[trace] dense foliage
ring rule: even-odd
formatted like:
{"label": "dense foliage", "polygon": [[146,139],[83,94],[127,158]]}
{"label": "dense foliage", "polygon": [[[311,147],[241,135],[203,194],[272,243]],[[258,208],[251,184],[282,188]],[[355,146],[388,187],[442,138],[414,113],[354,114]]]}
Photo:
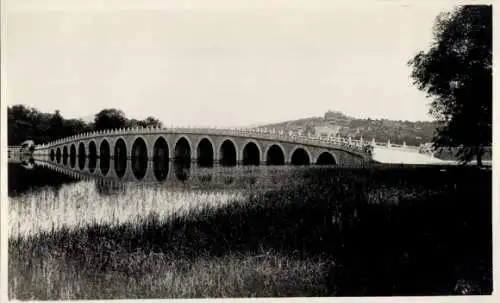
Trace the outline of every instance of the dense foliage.
{"label": "dense foliage", "polygon": [[433,98],[430,111],[440,123],[438,131],[433,141],[435,146],[459,147],[461,152],[463,161],[468,162],[474,155],[481,166],[481,159],[485,146],[491,146],[492,140],[492,5],[465,5],[449,13],[444,13],[438,16],[434,29],[434,42],[428,51],[419,53],[408,63],[413,67],[412,76],[417,87]]}
{"label": "dense foliage", "polygon": [[357,139],[362,137],[366,140],[370,140],[374,138],[377,142],[385,142],[389,141],[395,144],[401,144],[405,143],[412,146],[418,146],[423,143],[429,142],[432,137],[436,127],[435,123],[422,121],[397,121],[385,119],[352,119],[348,127],[340,128],[340,135],[346,137],[351,137]]}
{"label": "dense foliage", "polygon": [[153,117],[148,117],[143,120],[130,119],[126,118],[122,111],[115,109],[104,109],[95,115],[94,123],[88,123],[80,119],[65,119],[57,109],[54,113],[43,113],[34,108],[27,107],[23,105],[15,105],[8,108],[8,145],[18,145],[27,140],[33,140],[37,144],[43,143],[81,133],[90,131],[128,127],[161,127],[162,123],[157,119]]}
{"label": "dense foliage", "polygon": [[304,132],[315,133],[315,127],[320,126],[329,125],[333,126],[338,125],[339,127],[338,135],[345,137],[351,137],[354,139],[358,139],[362,137],[366,140],[374,139],[378,142],[386,142],[389,140],[395,144],[401,144],[406,143],[407,145],[418,146],[422,143],[430,142],[432,140],[437,124],[433,122],[421,121],[402,121],[383,119],[361,119],[346,116],[347,123],[339,124],[334,121],[329,121],[321,117],[316,117],[266,125],[266,127],[289,130],[290,129],[300,129]]}

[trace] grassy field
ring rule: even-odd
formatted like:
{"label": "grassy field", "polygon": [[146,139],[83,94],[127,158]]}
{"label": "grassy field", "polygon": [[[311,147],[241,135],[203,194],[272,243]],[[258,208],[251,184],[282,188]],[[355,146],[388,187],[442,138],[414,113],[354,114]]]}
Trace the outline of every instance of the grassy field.
{"label": "grassy field", "polygon": [[[492,289],[491,171],[467,167],[393,167],[372,169],[315,169],[292,172],[280,179],[281,185],[264,191],[262,186],[251,187],[240,193],[223,192],[195,196],[188,191],[167,194],[163,191],[132,189],[104,198],[81,184],[72,185],[71,190],[63,188],[45,199],[56,203],[38,204],[30,193],[10,199],[9,274],[9,297],[19,299],[53,299],[171,298],[217,297],[322,296],[490,294]],[[189,211],[183,210],[182,203],[190,199],[199,199],[190,203]],[[43,218],[31,223],[38,213]]]}

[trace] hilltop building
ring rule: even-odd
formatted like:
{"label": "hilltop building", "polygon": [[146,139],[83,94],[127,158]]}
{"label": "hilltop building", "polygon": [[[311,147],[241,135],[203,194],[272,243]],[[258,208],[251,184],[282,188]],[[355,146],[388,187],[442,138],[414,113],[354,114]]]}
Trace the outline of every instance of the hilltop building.
{"label": "hilltop building", "polygon": [[330,110],[325,113],[324,118],[327,123],[328,121],[328,124],[333,125],[347,126],[350,124],[351,120],[350,118],[339,111],[332,111]]}
{"label": "hilltop building", "polygon": [[330,110],[325,113],[324,117],[324,121],[318,125],[314,125],[314,132],[322,136],[335,136],[339,135],[340,130],[344,127],[349,126],[351,119],[339,111],[332,111]]}

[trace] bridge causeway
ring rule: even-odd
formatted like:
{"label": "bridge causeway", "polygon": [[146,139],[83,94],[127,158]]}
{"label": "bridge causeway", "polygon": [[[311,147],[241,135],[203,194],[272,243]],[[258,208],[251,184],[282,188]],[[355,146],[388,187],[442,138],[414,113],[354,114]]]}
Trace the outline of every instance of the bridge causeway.
{"label": "bridge causeway", "polygon": [[346,166],[361,166],[371,161],[371,145],[369,141],[353,140],[349,138],[309,136],[300,135],[296,133],[259,128],[207,128],[174,127],[170,128],[133,128],[98,131],[80,134],[35,146],[34,156],[48,156],[52,158],[69,156],[88,157],[122,157],[129,159],[140,157],[150,159],[182,159],[197,162],[208,162],[219,163],[223,165],[281,165],[294,164],[298,165],[317,164],[328,164]]}

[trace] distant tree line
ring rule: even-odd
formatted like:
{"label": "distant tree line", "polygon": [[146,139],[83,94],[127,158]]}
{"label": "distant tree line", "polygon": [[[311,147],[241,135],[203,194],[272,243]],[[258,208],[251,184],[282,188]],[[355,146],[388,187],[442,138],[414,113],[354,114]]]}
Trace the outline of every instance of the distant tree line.
{"label": "distant tree line", "polygon": [[418,146],[423,143],[431,142],[435,132],[437,124],[433,122],[426,122],[418,121],[414,122],[408,121],[398,121],[383,119],[379,119],[375,120],[371,119],[352,119],[350,122],[348,127],[341,128],[339,132],[342,137],[351,137],[354,139],[360,139],[362,136],[364,140],[370,140],[373,138],[378,142],[385,142],[389,141],[392,143],[401,145],[405,143],[412,146]]}
{"label": "distant tree line", "polygon": [[134,127],[162,127],[162,123],[157,119],[153,117],[148,117],[144,120],[128,119],[122,111],[117,109],[104,109],[95,115],[93,122],[88,123],[80,119],[65,119],[57,109],[54,113],[43,113],[36,109],[22,105],[15,105],[8,108],[8,145],[18,145],[27,140],[32,140],[37,144],[47,142],[81,133],[99,130]]}

